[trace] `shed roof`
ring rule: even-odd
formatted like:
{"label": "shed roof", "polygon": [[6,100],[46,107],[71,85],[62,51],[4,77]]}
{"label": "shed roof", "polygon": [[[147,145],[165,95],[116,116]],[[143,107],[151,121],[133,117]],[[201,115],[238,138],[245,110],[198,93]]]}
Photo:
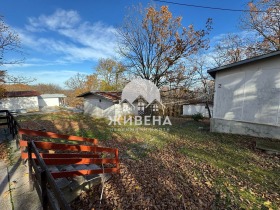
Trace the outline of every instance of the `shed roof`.
{"label": "shed roof", "polygon": [[113,102],[117,102],[117,101],[121,100],[121,96],[122,92],[116,91],[91,91],[84,93],[76,97],[86,97],[92,95],[100,96],[104,98]]}
{"label": "shed roof", "polygon": [[254,62],[268,58],[269,58],[280,55],[280,49],[279,51],[275,51],[267,54],[262,55],[247,59],[241,61],[226,65],[212,69],[211,69],[207,71],[214,79],[217,71],[223,71],[234,67],[239,66],[250,63]]}
{"label": "shed roof", "polygon": [[10,98],[19,97],[28,97],[39,96],[40,94],[36,91],[7,91],[9,92],[4,92],[4,97]]}
{"label": "shed roof", "polygon": [[41,94],[40,97],[43,98],[64,98],[67,97],[63,94]]}

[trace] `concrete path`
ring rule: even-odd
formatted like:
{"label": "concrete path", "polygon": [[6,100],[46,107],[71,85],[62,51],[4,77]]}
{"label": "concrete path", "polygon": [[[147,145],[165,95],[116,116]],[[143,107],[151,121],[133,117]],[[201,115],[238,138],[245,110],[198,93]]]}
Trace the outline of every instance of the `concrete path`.
{"label": "concrete path", "polygon": [[2,160],[0,160],[0,210],[38,210],[42,209],[39,198],[35,189],[31,191],[29,186],[28,169],[28,165],[22,163],[19,150],[16,149],[16,144],[14,140],[11,142],[12,158],[11,163],[6,163]]}

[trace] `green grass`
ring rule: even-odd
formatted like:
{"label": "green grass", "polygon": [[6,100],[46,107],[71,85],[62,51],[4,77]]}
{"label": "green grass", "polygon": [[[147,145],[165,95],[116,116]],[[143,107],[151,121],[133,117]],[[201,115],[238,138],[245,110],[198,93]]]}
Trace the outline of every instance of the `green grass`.
{"label": "green grass", "polygon": [[[253,149],[256,140],[267,143],[272,140],[237,135],[213,133],[209,133],[209,124],[202,122],[196,122],[192,120],[182,119],[172,121],[173,126],[144,126],[128,125],[108,126],[108,120],[102,119],[95,119],[79,114],[64,114],[58,113],[54,114],[29,116],[29,120],[20,116],[20,122],[31,120],[45,120],[67,125],[71,122],[78,122],[79,126],[72,129],[73,135],[78,135],[91,138],[96,138],[102,141],[110,142],[110,140],[117,141],[120,146],[125,146],[126,150],[124,155],[134,160],[140,160],[148,157],[152,152],[165,150],[166,148],[171,149],[179,156],[195,162],[195,167],[192,168],[198,180],[202,182],[206,179],[211,181],[212,189],[216,194],[215,202],[212,207],[218,209],[222,208],[231,209],[276,209],[280,202],[279,200],[268,200],[267,195],[279,195],[280,189],[280,163],[279,158],[267,155]],[[205,165],[211,167],[214,174],[206,174],[203,168]],[[273,140],[273,144],[280,148],[280,141]],[[179,175],[184,177],[184,173]]]}

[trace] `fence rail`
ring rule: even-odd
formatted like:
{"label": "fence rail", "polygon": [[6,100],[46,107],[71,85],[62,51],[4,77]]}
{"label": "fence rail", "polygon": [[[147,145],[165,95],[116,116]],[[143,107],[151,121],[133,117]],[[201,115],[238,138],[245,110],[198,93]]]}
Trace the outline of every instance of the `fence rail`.
{"label": "fence rail", "polygon": [[[0,125],[6,125],[13,136],[19,135],[21,151],[21,155],[22,159],[28,159],[30,187],[35,188],[39,196],[43,209],[44,210],[50,209],[55,210],[61,209],[64,210],[71,210],[71,208],[65,199],[62,192],[55,182],[55,178],[70,177],[93,174],[110,173],[119,173],[119,164],[118,149],[102,147],[97,146],[98,140],[83,137],[66,135],[49,132],[35,131],[21,128],[19,124],[11,113],[7,110],[0,110],[0,120],[7,120],[4,122],[0,122]],[[67,165],[69,164],[100,164],[104,165],[109,164],[107,168],[82,170],[49,172],[48,165]],[[51,139],[57,141],[60,139],[68,141],[68,142],[75,141],[77,144],[68,144],[39,141],[34,141],[38,137],[42,137]],[[64,151],[62,153],[56,152],[53,154],[48,152],[44,152],[46,150]],[[103,153],[108,153],[110,157],[106,158],[100,158]],[[28,141],[24,140],[23,136],[29,136]],[[24,147],[27,148],[27,152],[24,152]]]}
{"label": "fence rail", "polygon": [[[54,179],[59,178],[68,177],[83,176],[92,174],[113,173],[119,173],[119,164],[118,149],[114,148],[101,147],[97,146],[97,140],[75,136],[69,136],[48,132],[36,131],[24,129],[19,129],[18,132],[21,138],[19,142],[21,149],[21,155],[23,159],[28,159],[30,174],[29,179],[32,180],[34,186],[40,198],[44,210],[48,208],[55,209],[71,209],[64,198],[62,193],[56,184]],[[93,164],[98,164],[104,166],[102,169],[94,169],[63,171],[55,171],[51,172],[48,170],[48,166],[55,165],[80,165],[82,164],[88,165]],[[70,143],[55,143],[41,140],[46,140],[45,136],[58,142],[61,139],[66,139]],[[101,158],[105,153],[109,154],[107,158]],[[24,139],[27,136],[31,136],[28,141]],[[40,140],[36,137],[45,137]],[[51,150],[56,153],[47,153]],[[27,153],[23,151],[27,147]],[[71,144],[74,140],[76,144]],[[92,145],[88,145],[89,141]]]}
{"label": "fence rail", "polygon": [[[43,210],[47,210],[49,207],[54,210],[57,210],[59,208],[63,210],[71,210],[70,206],[69,206],[64,197],[61,191],[55,182],[54,178],[53,177],[49,171],[47,166],[38,151],[36,146],[33,141],[29,141],[28,144],[28,153],[29,175],[29,179],[33,181],[34,186],[38,194],[42,204],[43,208]],[[33,152],[36,158],[37,165],[32,157]],[[58,204],[58,208],[55,204],[56,203]],[[33,174],[33,169],[35,173]],[[49,186],[49,189],[46,187]]]}
{"label": "fence rail", "polygon": [[5,115],[0,117],[0,119],[6,119],[6,122],[2,123],[0,123],[0,125],[7,125],[11,134],[12,134],[13,138],[18,134],[18,129],[20,129],[20,125],[19,124],[12,114],[7,110],[0,110],[0,113],[4,113]]}

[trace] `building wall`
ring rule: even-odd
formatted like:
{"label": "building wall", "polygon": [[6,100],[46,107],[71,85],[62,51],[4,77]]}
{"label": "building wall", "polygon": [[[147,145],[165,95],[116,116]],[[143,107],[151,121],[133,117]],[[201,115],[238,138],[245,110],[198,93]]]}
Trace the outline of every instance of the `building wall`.
{"label": "building wall", "polygon": [[97,117],[107,117],[111,116],[112,117],[120,115],[125,115],[132,114],[132,111],[131,106],[125,103],[121,104],[116,104],[109,100],[102,98],[104,97],[95,96],[91,95],[93,96],[88,96],[84,98],[84,113],[87,114]]}
{"label": "building wall", "polygon": [[40,98],[38,99],[39,105],[40,107],[51,106],[59,106],[59,98]]}
{"label": "building wall", "polygon": [[271,138],[280,139],[280,131],[279,126],[252,123],[239,121],[228,120],[211,118],[210,121],[210,130],[213,132],[218,132],[227,133],[238,134],[254,136],[259,137]]}
{"label": "building wall", "polygon": [[[205,104],[191,104],[189,105],[183,105],[183,115],[192,115],[197,113],[201,113],[204,117],[209,117],[208,111],[205,107]],[[213,112],[213,107],[214,106],[210,105],[209,106],[211,113]]]}
{"label": "building wall", "polygon": [[[266,125],[271,125],[280,126],[280,114],[279,110],[280,106],[280,56],[276,57],[267,59],[227,70],[216,72],[214,105],[213,118],[216,119],[230,120],[244,122]],[[223,132],[223,129],[214,129],[216,126],[212,126],[214,130],[213,131]]]}
{"label": "building wall", "polygon": [[15,110],[21,109],[25,109],[27,111],[37,111],[39,110],[38,97],[36,96],[32,96],[34,97],[21,97],[9,98],[1,99],[0,102],[0,109]]}

